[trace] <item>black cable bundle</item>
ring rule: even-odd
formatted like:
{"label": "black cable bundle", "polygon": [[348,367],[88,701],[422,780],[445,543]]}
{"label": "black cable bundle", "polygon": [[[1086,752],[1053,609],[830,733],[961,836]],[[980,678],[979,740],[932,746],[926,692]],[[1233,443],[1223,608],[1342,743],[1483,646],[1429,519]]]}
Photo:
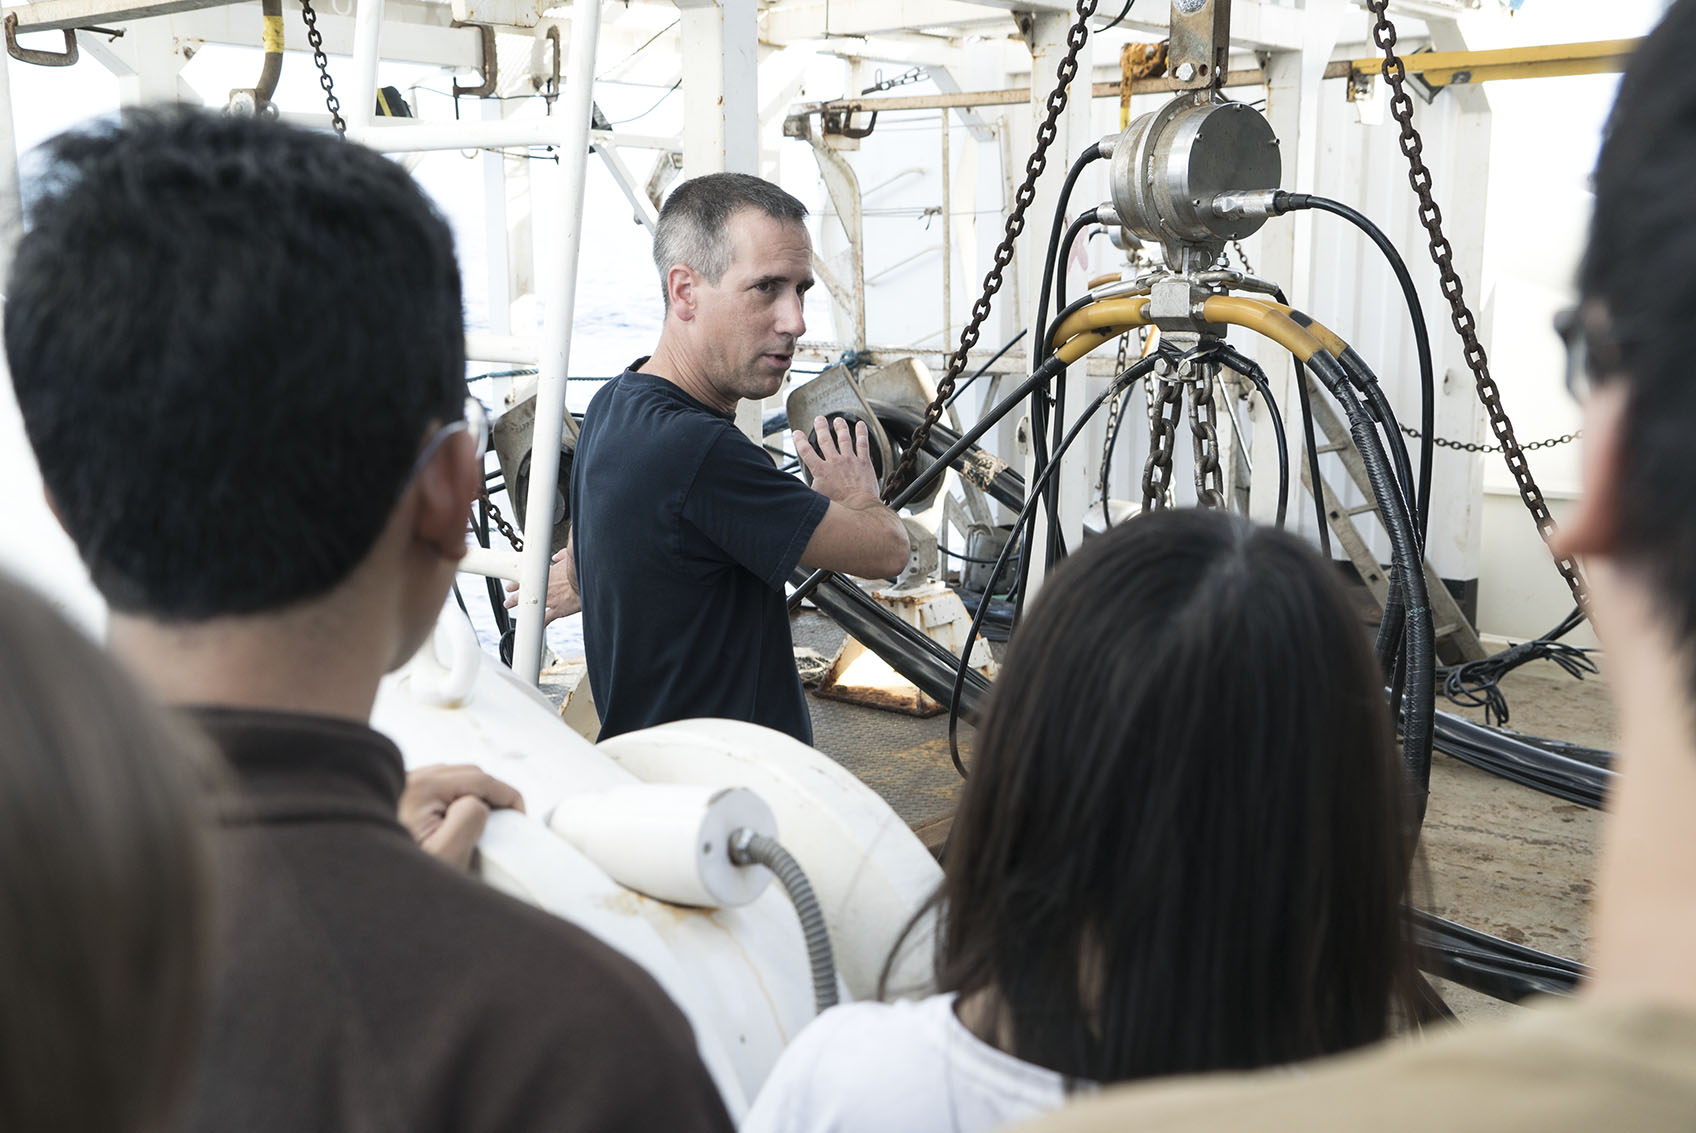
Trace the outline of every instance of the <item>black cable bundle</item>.
{"label": "black cable bundle", "polygon": [[1616,773],[1597,762],[1579,759],[1449,713],[1437,712],[1435,716],[1433,746],[1446,754],[1498,776],[1561,799],[1593,809],[1601,808]]}
{"label": "black cable bundle", "polygon": [[1489,657],[1437,669],[1444,695],[1459,706],[1484,708],[1487,724],[1504,725],[1509,721],[1509,704],[1499,685],[1499,680],[1509,672],[1533,660],[1544,659],[1552,661],[1573,677],[1580,680],[1599,671],[1589,649],[1572,646],[1557,640],[1584,621],[1583,613],[1576,607],[1559,625],[1540,637],[1511,646]]}
{"label": "black cable bundle", "polygon": [[1407,914],[1421,955],[1420,966],[1423,970],[1498,999],[1515,1003],[1537,994],[1571,995],[1588,973],[1588,969],[1575,961],[1521,946],[1458,924],[1422,910],[1409,909]]}

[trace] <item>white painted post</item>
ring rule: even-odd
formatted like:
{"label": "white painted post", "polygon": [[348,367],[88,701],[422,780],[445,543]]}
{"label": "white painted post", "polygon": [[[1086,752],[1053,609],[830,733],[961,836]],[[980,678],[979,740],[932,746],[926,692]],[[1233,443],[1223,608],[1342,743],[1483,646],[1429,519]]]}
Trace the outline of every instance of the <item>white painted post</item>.
{"label": "white painted post", "polygon": [[[1486,200],[1491,154],[1492,117],[1487,87],[1463,85],[1446,89],[1442,97],[1455,99],[1460,110],[1452,119],[1447,161],[1434,170],[1435,188],[1443,210],[1444,232],[1454,249],[1453,262],[1476,320],[1478,337],[1488,353],[1492,345],[1490,297],[1494,281],[1484,279]],[[1440,578],[1465,581],[1479,578],[1482,555],[1485,461],[1473,455],[1447,451],[1435,449],[1427,559]],[[1446,302],[1423,297],[1436,359],[1435,435],[1474,442],[1493,440],[1485,426],[1473,378],[1450,322]],[[1469,50],[1463,23],[1452,18],[1427,19],[1434,49],[1441,51]],[[1546,624],[1557,622],[1570,600],[1554,570],[1537,561],[1527,567],[1554,597]],[[1413,225],[1417,246],[1403,246],[1403,254],[1416,278],[1434,278],[1423,229]],[[1403,422],[1418,427],[1417,414],[1403,413]],[[1522,511],[1514,519],[1531,529],[1531,518]],[[1425,159],[1432,164],[1441,159],[1428,148]],[[1501,456],[1489,456],[1499,470]],[[1505,405],[1513,410],[1511,391]],[[1416,205],[1407,200],[1409,215]]]}
{"label": "white painted post", "polygon": [[[1298,390],[1289,354],[1269,340],[1255,336],[1250,353],[1265,372],[1284,423],[1288,449],[1290,483],[1286,527],[1293,532],[1308,532],[1317,540],[1313,509],[1303,489],[1299,472],[1306,460]],[[1284,165],[1280,185],[1295,190],[1312,183],[1300,177],[1303,112],[1302,54],[1293,50],[1270,53],[1265,66],[1268,86],[1266,116],[1280,142]],[[1258,395],[1252,399],[1250,457],[1253,469],[1250,479],[1250,517],[1262,522],[1272,522],[1277,507],[1278,463],[1270,409]],[[1297,230],[1311,225],[1309,213],[1299,213],[1269,220],[1259,233],[1256,269],[1262,277],[1281,284],[1293,300],[1298,248],[1307,251],[1309,243]]]}
{"label": "white painted post", "polygon": [[714,172],[759,173],[757,78],[758,66],[755,0],[675,0],[680,13],[685,105],[684,174],[691,177]]}
{"label": "white painted post", "polygon": [[556,116],[559,123],[559,194],[555,214],[559,246],[547,250],[537,267],[540,292],[547,304],[539,361],[538,391],[527,507],[526,542],[520,578],[521,586],[512,670],[522,680],[534,684],[539,676],[543,639],[543,612],[551,555],[550,538],[560,445],[567,410],[566,396],[592,107],[593,69],[600,26],[599,0],[575,0],[567,78]]}
{"label": "white painted post", "polygon": [[8,272],[13,251],[21,232],[21,205],[18,158],[9,81],[9,58],[0,53],[0,279]]}
{"label": "white painted post", "polygon": [[380,39],[384,14],[384,0],[359,0],[356,7],[354,41],[351,74],[346,96],[341,105],[341,113],[350,137],[358,135],[371,125],[374,117],[377,67],[380,56]]}
{"label": "white painted post", "polygon": [[[716,172],[760,174],[758,83],[758,45],[756,0],[675,0],[680,13],[685,104],[684,173],[688,178]],[[737,427],[758,444],[762,427],[763,405],[746,400],[737,406]]]}

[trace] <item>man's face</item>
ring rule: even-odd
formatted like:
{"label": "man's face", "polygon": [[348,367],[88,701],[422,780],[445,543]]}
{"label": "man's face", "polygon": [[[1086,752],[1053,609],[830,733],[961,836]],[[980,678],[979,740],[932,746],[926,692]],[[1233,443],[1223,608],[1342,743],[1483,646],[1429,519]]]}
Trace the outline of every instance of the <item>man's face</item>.
{"label": "man's face", "polygon": [[740,399],[760,399],[775,394],[789,368],[796,342],[804,332],[803,297],[813,283],[810,239],[802,223],[773,218],[750,207],[734,214],[726,226],[732,253],[730,265],[716,285],[697,277],[694,293],[695,338],[702,375],[715,397],[715,407],[730,413]]}

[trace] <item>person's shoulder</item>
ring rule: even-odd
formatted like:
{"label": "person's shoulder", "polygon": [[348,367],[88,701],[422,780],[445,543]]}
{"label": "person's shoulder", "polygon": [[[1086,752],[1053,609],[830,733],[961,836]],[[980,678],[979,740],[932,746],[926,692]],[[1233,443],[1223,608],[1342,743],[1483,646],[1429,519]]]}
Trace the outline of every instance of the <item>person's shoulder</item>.
{"label": "person's shoulder", "polygon": [[1427,1038],[1403,1039],[1311,1064],[1244,1075],[1198,1077],[1115,1088],[1027,1127],[1033,1133],[1073,1133],[1143,1127],[1180,1132],[1239,1127],[1270,1131],[1369,1129],[1413,1133],[1438,1128],[1474,1133],[1555,1133],[1613,1127],[1653,1131],[1687,1129],[1696,1106],[1696,1014],[1652,1008],[1614,1008],[1580,1003],[1534,1008],[1502,1023],[1454,1024]]}
{"label": "person's shoulder", "polygon": [[800,1130],[870,1130],[906,1125],[913,1128],[927,1127],[928,1106],[921,1104],[937,1082],[937,1060],[913,1057],[914,1046],[922,1049],[930,1046],[912,1026],[911,1005],[866,1002],[832,1006],[806,1025],[784,1051],[758,1096],[743,1126],[743,1133],[776,1133]]}
{"label": "person's shoulder", "polygon": [[[720,1099],[700,1059],[693,1032],[680,1009],[639,964],[572,923],[497,892],[470,878],[442,871],[438,914],[476,925],[481,957],[452,978],[464,981],[454,996],[455,1025],[485,1038],[474,1062],[485,1067],[499,1063],[501,1075],[514,1078],[507,1102],[526,1111],[518,1127],[561,1129],[614,1128],[729,1129]],[[634,1085],[627,1070],[640,1063],[646,1086]]]}

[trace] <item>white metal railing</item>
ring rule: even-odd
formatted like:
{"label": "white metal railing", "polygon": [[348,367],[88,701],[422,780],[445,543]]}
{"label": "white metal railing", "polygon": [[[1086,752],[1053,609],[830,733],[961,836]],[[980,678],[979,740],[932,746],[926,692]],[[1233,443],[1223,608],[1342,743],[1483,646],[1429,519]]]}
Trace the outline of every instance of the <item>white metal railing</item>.
{"label": "white metal railing", "polygon": [[[561,163],[552,211],[558,221],[538,243],[538,291],[546,307],[542,334],[533,356],[539,375],[526,516],[552,517],[566,404],[567,377],[581,235],[586,162],[589,154],[594,60],[600,31],[600,8],[597,0],[575,0],[566,84],[556,113],[548,118],[518,122],[506,120],[376,126],[373,121],[384,0],[360,0],[356,13],[352,77],[346,115],[349,138],[385,152],[539,145],[556,145]],[[544,604],[551,554],[548,522],[542,517],[534,524],[518,566],[520,590],[512,671],[533,684],[539,676],[543,637]],[[468,344],[487,361],[528,362],[513,343],[493,341],[497,336],[468,336]],[[510,560],[497,561],[492,551],[490,560],[474,554],[471,563],[488,567],[479,573],[500,574],[511,567]]]}

